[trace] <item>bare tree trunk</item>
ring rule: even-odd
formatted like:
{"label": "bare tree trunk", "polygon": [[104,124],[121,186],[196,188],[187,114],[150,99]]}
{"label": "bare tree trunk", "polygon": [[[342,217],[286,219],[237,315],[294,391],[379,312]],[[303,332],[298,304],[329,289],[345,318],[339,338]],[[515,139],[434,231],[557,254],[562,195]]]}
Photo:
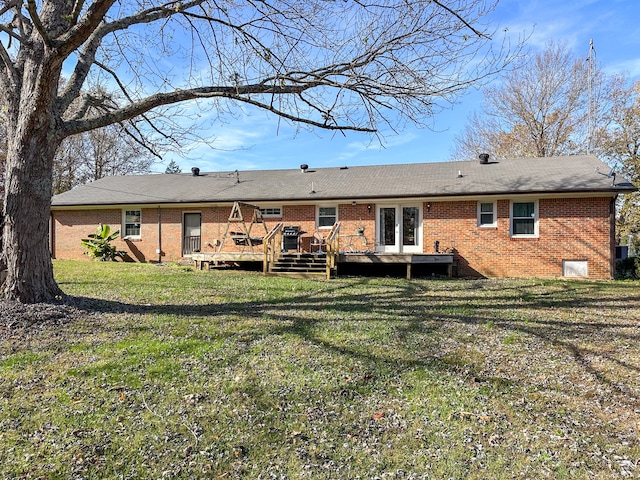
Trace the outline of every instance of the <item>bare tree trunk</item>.
{"label": "bare tree trunk", "polygon": [[51,164],[55,149],[46,136],[41,135],[18,139],[15,146],[9,150],[7,160],[11,182],[7,185],[5,197],[2,262],[7,270],[3,288],[4,294],[7,299],[29,303],[49,301],[62,294],[54,279],[52,262],[49,247],[49,226],[51,191]]}
{"label": "bare tree trunk", "polygon": [[47,62],[44,47],[34,44],[30,57],[25,62],[19,96],[11,97],[8,103],[6,180],[3,210],[4,216],[2,251],[0,258],[2,293],[6,299],[29,303],[50,301],[62,294],[54,278],[49,243],[49,228],[53,158],[61,140],[56,134],[52,105],[59,78],[60,62]]}

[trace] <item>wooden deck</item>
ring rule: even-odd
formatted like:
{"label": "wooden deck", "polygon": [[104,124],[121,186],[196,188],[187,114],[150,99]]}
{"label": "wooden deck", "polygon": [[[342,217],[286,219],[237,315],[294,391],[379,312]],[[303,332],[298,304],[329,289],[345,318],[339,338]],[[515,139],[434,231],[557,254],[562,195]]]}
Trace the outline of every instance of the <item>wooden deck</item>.
{"label": "wooden deck", "polygon": [[[417,253],[405,253],[401,254],[389,253],[341,253],[338,258],[338,265],[343,264],[406,264],[406,279],[412,279],[412,265],[430,264],[439,265],[446,265],[448,277],[451,277],[453,272],[454,254],[438,253],[429,254]],[[194,263],[194,269],[207,269],[213,266],[230,262],[239,264],[245,262],[263,262],[264,258],[264,253],[256,253],[222,252],[220,253],[200,253],[192,254],[191,258]]]}
{"label": "wooden deck", "polygon": [[428,254],[418,253],[404,253],[400,254],[394,253],[343,253],[339,255],[338,264],[345,264],[349,263],[358,264],[406,264],[406,279],[412,279],[412,265],[425,264],[432,264],[447,265],[447,275],[451,278],[453,271],[454,254],[441,253]]}
{"label": "wooden deck", "polygon": [[191,258],[194,263],[195,269],[200,270],[228,262],[238,263],[249,262],[262,262],[264,258],[264,253],[238,252],[221,252],[219,253],[197,253],[191,254]]}

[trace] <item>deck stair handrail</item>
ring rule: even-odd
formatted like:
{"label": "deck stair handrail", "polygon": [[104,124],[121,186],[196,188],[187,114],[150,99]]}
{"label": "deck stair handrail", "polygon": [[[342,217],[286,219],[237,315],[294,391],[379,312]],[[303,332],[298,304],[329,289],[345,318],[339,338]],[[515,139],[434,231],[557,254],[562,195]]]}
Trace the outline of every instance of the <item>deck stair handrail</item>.
{"label": "deck stair handrail", "polygon": [[339,253],[339,240],[340,222],[335,222],[329,234],[326,239],[326,278],[330,280],[332,272],[336,272]]}
{"label": "deck stair handrail", "polygon": [[263,240],[264,253],[263,264],[263,273],[267,274],[271,271],[271,267],[275,261],[279,258],[281,251],[283,226],[283,222],[279,222],[266,235]]}

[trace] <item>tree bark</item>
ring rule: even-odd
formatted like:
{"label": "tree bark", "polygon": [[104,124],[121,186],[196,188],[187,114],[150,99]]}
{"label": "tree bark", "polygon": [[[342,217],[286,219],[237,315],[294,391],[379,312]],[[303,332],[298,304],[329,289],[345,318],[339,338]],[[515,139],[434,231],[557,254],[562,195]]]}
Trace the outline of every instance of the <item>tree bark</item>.
{"label": "tree bark", "polygon": [[53,300],[63,294],[54,279],[53,268],[49,246],[50,207],[52,186],[52,171],[53,159],[61,139],[56,133],[56,122],[52,107],[61,69],[61,62],[53,56],[41,42],[30,42],[29,55],[25,55],[20,85],[13,95],[7,96],[7,127],[8,143],[7,147],[5,195],[3,209],[4,217],[2,251],[0,258],[0,270],[4,271],[2,277],[2,293],[6,299],[28,303],[45,302]]}
{"label": "tree bark", "polygon": [[3,291],[7,299],[28,303],[51,301],[62,293],[54,279],[49,244],[49,228],[51,189],[51,169],[49,165],[53,158],[53,149],[47,137],[42,135],[29,138],[17,139],[15,148],[9,150],[7,160],[11,181],[7,186],[5,195],[2,255],[6,274]]}

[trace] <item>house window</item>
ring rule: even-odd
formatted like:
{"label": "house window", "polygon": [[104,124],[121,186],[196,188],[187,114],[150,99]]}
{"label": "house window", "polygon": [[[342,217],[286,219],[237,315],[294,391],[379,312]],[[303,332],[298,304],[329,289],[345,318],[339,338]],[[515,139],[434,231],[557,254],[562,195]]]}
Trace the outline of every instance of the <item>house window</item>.
{"label": "house window", "polygon": [[511,207],[511,236],[516,237],[533,237],[537,236],[537,202],[533,201],[528,201],[526,202],[512,202]]}
{"label": "house window", "polygon": [[260,208],[261,216],[264,218],[281,218],[282,216],[282,207],[269,207],[265,208]]}
{"label": "house window", "polygon": [[333,227],[337,220],[337,207],[318,207],[318,228],[326,228]]}
{"label": "house window", "polygon": [[138,239],[141,235],[141,210],[124,210],[124,216],[123,223],[124,225],[123,230],[125,238],[138,237]]}
{"label": "house window", "polygon": [[478,227],[496,227],[496,202],[478,202]]}

